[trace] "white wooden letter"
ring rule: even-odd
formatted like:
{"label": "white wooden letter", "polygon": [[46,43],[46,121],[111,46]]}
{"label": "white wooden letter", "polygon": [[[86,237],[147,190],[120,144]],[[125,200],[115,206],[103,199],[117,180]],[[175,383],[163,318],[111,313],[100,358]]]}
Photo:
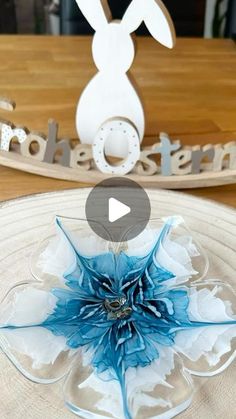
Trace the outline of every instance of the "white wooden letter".
{"label": "white wooden letter", "polygon": [[[136,130],[129,122],[122,120],[111,120],[102,125],[95,138],[93,145],[93,157],[97,167],[103,173],[119,175],[124,175],[130,172],[135,166],[140,157],[140,147],[139,138],[138,134]],[[116,136],[117,132],[122,133],[125,139],[128,144],[128,154],[124,160],[118,165],[113,165],[109,164],[106,158],[105,153],[105,148],[107,140],[112,140],[112,136]]]}
{"label": "white wooden letter", "polygon": [[10,147],[11,140],[14,138],[17,138],[20,144],[27,140],[27,134],[24,129],[20,128],[13,128],[9,125],[5,124],[2,124],[1,135],[1,137],[0,150],[5,151],[9,151]]}

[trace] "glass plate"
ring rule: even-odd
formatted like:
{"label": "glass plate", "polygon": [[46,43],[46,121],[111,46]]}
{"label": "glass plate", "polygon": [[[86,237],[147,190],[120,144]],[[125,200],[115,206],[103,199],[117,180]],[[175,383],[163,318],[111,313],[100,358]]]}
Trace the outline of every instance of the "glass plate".
{"label": "glass plate", "polygon": [[[191,403],[194,388],[192,375],[211,376],[223,371],[233,361],[235,354],[235,326],[230,324],[226,316],[233,318],[232,309],[235,314],[235,295],[232,287],[220,278],[220,271],[217,281],[211,273],[207,275],[208,261],[206,254],[210,254],[210,272],[212,272],[212,254],[202,250],[202,240],[193,239],[192,245],[196,247],[200,256],[192,249],[195,254],[191,268],[199,274],[191,275],[190,281],[182,275],[179,281],[167,284],[170,289],[180,289],[195,291],[199,295],[208,294],[204,296],[200,314],[207,316],[209,322],[224,320],[224,325],[218,325],[208,328],[200,328],[196,329],[178,333],[172,346],[157,344],[159,356],[149,365],[130,368],[124,374],[126,379],[125,388],[128,406],[124,410],[124,399],[119,381],[106,372],[97,374],[93,366],[92,353],[84,348],[66,347],[64,337],[42,326],[45,317],[55,309],[55,296],[49,292],[54,289],[68,290],[68,286],[55,265],[59,261],[59,270],[64,273],[63,257],[68,261],[66,252],[59,252],[55,225],[48,222],[54,217],[50,208],[48,212],[40,217],[29,217],[28,223],[19,219],[9,227],[2,228],[1,249],[4,254],[1,263],[1,271],[6,281],[2,282],[2,295],[5,294],[1,304],[0,314],[1,326],[11,325],[1,329],[0,343],[3,350],[17,368],[30,380],[40,383],[51,383],[63,379],[64,398],[67,406],[81,417],[103,417],[117,418],[128,417],[137,418],[172,417],[184,410]],[[131,257],[146,255],[153,248],[153,237],[146,233],[129,243],[114,244],[98,240],[88,228],[86,221],[70,218],[73,213],[71,207],[60,220],[63,227],[79,252],[89,258],[111,252],[118,254],[125,252]],[[177,242],[179,246],[187,246],[186,238],[193,236],[183,223],[181,217],[175,217],[176,224],[169,237],[171,242]],[[54,242],[50,259],[51,265],[48,273],[43,268],[42,256],[52,241]],[[151,220],[149,228],[158,235],[163,226],[164,221],[160,218]],[[37,202],[28,200],[28,212],[37,211]],[[9,217],[12,207],[10,202],[8,214],[5,210],[4,217]],[[47,207],[49,201],[42,197]],[[224,266],[228,273],[227,260]],[[200,357],[198,351],[203,352]],[[71,291],[76,292],[72,286]]]}

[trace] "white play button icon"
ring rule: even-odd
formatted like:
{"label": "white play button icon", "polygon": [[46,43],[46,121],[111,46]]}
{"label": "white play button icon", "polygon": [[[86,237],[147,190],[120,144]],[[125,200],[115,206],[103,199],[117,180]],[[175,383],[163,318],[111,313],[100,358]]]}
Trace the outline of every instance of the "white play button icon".
{"label": "white play button icon", "polygon": [[114,198],[110,198],[109,201],[109,209],[108,213],[109,217],[109,222],[113,223],[127,215],[130,214],[131,210],[131,208],[120,201]]}
{"label": "white play button icon", "polygon": [[124,177],[120,178],[113,177],[103,181],[94,187],[90,193],[86,202],[86,216],[88,223],[91,228],[98,236],[107,241],[116,243],[125,242],[131,240],[140,234],[145,228],[149,222],[151,211],[151,205],[147,194],[143,188],[135,182]]}

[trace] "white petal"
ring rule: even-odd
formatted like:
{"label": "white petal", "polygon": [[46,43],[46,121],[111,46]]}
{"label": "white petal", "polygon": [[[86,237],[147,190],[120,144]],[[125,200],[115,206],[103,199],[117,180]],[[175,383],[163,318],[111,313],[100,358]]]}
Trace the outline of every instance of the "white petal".
{"label": "white petal", "polygon": [[84,237],[73,234],[72,237],[74,245],[75,243],[76,248],[79,252],[81,254],[88,257],[100,255],[100,254],[105,253],[109,251],[109,242],[102,239],[96,235],[89,235]]}
{"label": "white petal", "polygon": [[147,255],[152,249],[159,235],[160,230],[156,229],[146,228],[143,232],[133,239],[127,242],[127,245],[126,254],[131,257],[132,256],[142,256],[140,257]]}
{"label": "white petal", "polygon": [[189,300],[188,313],[190,320],[195,321],[201,321],[218,322],[229,321],[233,319],[233,313],[231,305],[228,301],[224,301],[216,295],[222,290],[222,286],[218,285],[214,285],[211,289],[205,288],[190,288],[189,293]]}
{"label": "white petal", "polygon": [[57,300],[51,293],[30,285],[14,287],[2,303],[0,313],[0,346],[17,368],[27,377],[33,381],[46,383],[56,381],[62,377],[68,370],[72,361],[72,356],[76,353],[66,346],[66,339],[62,336],[55,336],[52,332],[40,326],[54,310]]}
{"label": "white petal", "polygon": [[40,369],[45,365],[54,364],[57,358],[62,351],[68,351],[65,338],[61,336],[57,336],[53,335],[50,331],[44,328],[40,327],[29,327],[31,328],[15,329],[14,330],[8,329],[0,330],[1,338],[4,338],[8,345],[9,349],[16,351],[21,354],[26,355],[32,359],[32,369]]}
{"label": "white petal", "polygon": [[233,307],[233,301],[235,297],[230,287],[214,282],[208,282],[208,283],[196,285],[189,290],[189,301],[188,313],[190,320],[200,322],[208,322],[212,324],[208,326],[198,327],[188,330],[178,332],[175,341],[175,349],[186,357],[185,362],[186,367],[194,374],[210,376],[222,371],[233,361],[234,354],[236,347],[236,324],[235,307]]}
{"label": "white petal", "polygon": [[175,279],[171,280],[166,283],[167,284],[177,285],[187,281],[191,277],[198,274],[198,272],[194,270],[188,251],[188,247],[187,249],[176,241],[171,240],[167,237],[160,245],[157,251],[156,255],[156,259],[159,265],[175,275]]}
{"label": "white petal", "polygon": [[4,302],[0,305],[0,326],[25,326],[36,325],[40,324],[46,320],[49,315],[53,312],[57,302],[57,298],[50,293],[45,291],[34,288],[31,285],[26,287],[17,287],[13,289]]}
{"label": "white petal", "polygon": [[[39,253],[35,268],[38,269],[44,274],[52,275],[58,277],[63,283],[64,281],[63,276],[68,269],[72,269],[76,267],[76,255],[74,250],[68,239],[60,227],[57,225],[57,235],[46,243],[46,248]],[[78,225],[78,220],[75,220],[73,225],[73,220],[71,220],[71,225],[67,227],[67,223],[62,221],[62,224],[65,223],[63,226],[66,230],[75,248],[81,255],[89,257],[98,255],[109,251],[109,242],[99,238],[98,236],[92,234],[88,235],[88,232],[80,231],[77,233],[69,230]],[[35,256],[34,259],[37,259]]]}
{"label": "white petal", "polygon": [[31,328],[13,329],[0,329],[0,347],[20,372],[26,377],[32,381],[45,384],[52,383],[59,380],[67,374],[70,369],[75,356],[76,356],[76,351],[72,351],[67,347],[65,338],[61,336],[54,336],[49,330],[39,327],[29,327]]}
{"label": "white petal", "polygon": [[76,264],[76,258],[75,253],[70,244],[68,240],[61,230],[57,227],[57,235],[47,243],[47,246],[39,256],[36,266],[39,269],[44,273],[58,277],[62,280],[64,280],[63,277],[64,273],[70,268]]}
{"label": "white petal", "polygon": [[[171,418],[182,411],[189,406],[192,398],[192,387],[190,377],[185,375],[181,361],[174,353],[171,348],[157,346],[161,357],[148,366],[128,369],[126,373],[126,388],[129,408],[132,417],[166,418]],[[117,380],[110,380],[106,373],[98,376],[88,364],[88,362],[81,362],[78,366],[78,371],[73,371],[68,378],[65,387],[65,399],[68,407],[78,414],[82,418],[88,418],[90,417],[124,419],[123,405],[120,386]],[[180,397],[176,398],[176,391]]]}

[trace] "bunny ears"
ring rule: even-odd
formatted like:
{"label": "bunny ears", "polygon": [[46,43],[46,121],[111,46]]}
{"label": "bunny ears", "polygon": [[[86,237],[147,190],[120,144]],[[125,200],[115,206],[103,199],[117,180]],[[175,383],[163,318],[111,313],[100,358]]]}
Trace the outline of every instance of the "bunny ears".
{"label": "bunny ears", "polygon": [[165,46],[169,48],[173,48],[175,41],[175,31],[173,23],[168,11],[164,5],[161,0],[133,0],[126,12],[122,20],[122,24],[127,28],[130,33],[134,32],[141,24],[144,20],[144,22],[151,35],[160,43]]}
{"label": "bunny ears", "polygon": [[[161,0],[133,0],[126,11],[120,25],[126,28],[129,33],[134,32],[144,21],[151,35],[159,42],[163,45],[169,48],[173,48],[175,41],[175,29],[171,18],[166,8]],[[76,0],[77,4],[88,21],[93,28],[93,29],[98,30],[112,20],[111,12],[107,0]]]}

